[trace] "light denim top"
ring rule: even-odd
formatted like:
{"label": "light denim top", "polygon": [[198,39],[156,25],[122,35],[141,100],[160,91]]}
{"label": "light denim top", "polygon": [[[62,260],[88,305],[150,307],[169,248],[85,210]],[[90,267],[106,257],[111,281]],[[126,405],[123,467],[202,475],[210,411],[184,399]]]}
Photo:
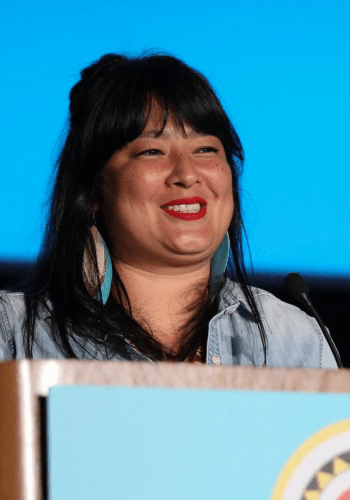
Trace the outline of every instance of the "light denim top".
{"label": "light denim top", "polygon": [[[267,353],[266,366],[274,367],[337,368],[337,364],[325,338],[315,320],[297,308],[280,300],[264,290],[252,288],[267,335]],[[206,364],[213,365],[232,365],[261,366],[264,362],[264,353],[257,324],[239,284],[228,279],[221,293],[218,313],[211,320],[209,324]],[[25,302],[23,293],[0,292],[0,360],[24,359],[25,355],[23,343],[23,323],[25,315]],[[49,312],[40,313],[36,328],[36,340],[33,346],[33,359],[61,359],[65,357],[52,337]],[[72,342],[72,348],[79,359],[104,359],[103,350],[86,339],[79,338],[80,348],[78,343]],[[126,354],[117,354],[111,359],[122,360],[152,361],[147,357],[126,342]]]}

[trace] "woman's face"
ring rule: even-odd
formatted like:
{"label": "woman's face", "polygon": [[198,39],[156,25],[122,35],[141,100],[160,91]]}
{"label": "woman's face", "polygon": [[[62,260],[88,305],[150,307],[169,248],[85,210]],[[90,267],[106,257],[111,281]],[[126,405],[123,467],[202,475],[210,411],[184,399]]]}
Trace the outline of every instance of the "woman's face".
{"label": "woman's face", "polygon": [[172,274],[198,269],[208,263],[221,242],[230,223],[233,213],[232,179],[230,170],[222,143],[217,137],[198,134],[189,127],[185,127],[185,135],[170,118],[161,135],[157,136],[163,122],[163,113],[153,109],[146,127],[140,136],[113,154],[102,170],[104,180],[102,202],[97,208],[104,222],[111,248],[112,258],[147,271]]}

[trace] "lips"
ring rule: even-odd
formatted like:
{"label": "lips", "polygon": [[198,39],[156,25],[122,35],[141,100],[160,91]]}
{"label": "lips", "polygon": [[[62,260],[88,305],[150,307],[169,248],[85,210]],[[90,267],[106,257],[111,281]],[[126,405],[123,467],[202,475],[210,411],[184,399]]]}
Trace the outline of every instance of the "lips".
{"label": "lips", "polygon": [[[161,208],[169,215],[179,219],[192,221],[201,219],[206,215],[207,207],[207,202],[203,198],[197,197],[191,198],[184,198],[172,200],[170,202],[166,202]],[[187,205],[194,204],[199,203],[201,207],[200,211],[195,213],[183,213],[176,211],[172,210],[168,210],[165,208],[169,206],[180,205]]]}
{"label": "lips", "polygon": [[163,204],[161,208],[164,208],[168,206],[178,205],[185,204],[190,204],[199,203],[206,206],[207,204],[206,200],[202,199],[204,198],[196,197],[192,197],[194,198],[184,198],[172,200]]}

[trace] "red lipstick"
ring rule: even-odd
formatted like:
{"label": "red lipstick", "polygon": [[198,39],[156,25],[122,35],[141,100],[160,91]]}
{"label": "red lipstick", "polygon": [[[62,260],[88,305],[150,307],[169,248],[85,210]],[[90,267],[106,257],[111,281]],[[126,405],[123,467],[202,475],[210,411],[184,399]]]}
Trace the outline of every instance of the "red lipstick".
{"label": "red lipstick", "polygon": [[207,205],[207,201],[202,198],[198,197],[194,197],[190,198],[184,198],[172,200],[163,204],[161,208],[164,208],[168,206],[178,205],[185,204],[190,204],[199,203],[202,205]]}
{"label": "red lipstick", "polygon": [[[206,215],[207,207],[207,202],[203,198],[197,197],[191,198],[184,198],[172,200],[166,203],[161,207],[167,214],[179,219],[186,220],[198,220],[202,218]],[[194,204],[198,202],[201,206],[200,211],[195,213],[185,213],[177,211],[171,210],[167,210],[166,207],[171,206],[185,204],[183,205]]]}

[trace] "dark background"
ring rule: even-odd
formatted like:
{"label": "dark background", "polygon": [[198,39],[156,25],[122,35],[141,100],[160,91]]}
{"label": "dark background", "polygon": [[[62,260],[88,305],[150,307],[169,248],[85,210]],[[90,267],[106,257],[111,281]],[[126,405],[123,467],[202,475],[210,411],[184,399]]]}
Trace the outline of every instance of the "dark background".
{"label": "dark background", "polygon": [[[350,306],[350,277],[336,277],[327,275],[323,276],[317,275],[304,275],[304,278],[308,284],[310,291],[310,298],[319,314],[329,329],[341,355],[342,360],[344,367],[350,367],[350,316],[349,312]],[[252,285],[268,290],[282,300],[298,306],[305,310],[301,304],[296,304],[284,290],[283,285],[285,275],[273,273],[258,273],[253,277],[252,275],[250,280]],[[0,289],[6,289],[10,288],[23,279],[30,271],[32,267],[32,262],[0,262]]]}

